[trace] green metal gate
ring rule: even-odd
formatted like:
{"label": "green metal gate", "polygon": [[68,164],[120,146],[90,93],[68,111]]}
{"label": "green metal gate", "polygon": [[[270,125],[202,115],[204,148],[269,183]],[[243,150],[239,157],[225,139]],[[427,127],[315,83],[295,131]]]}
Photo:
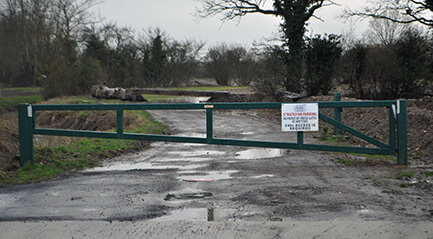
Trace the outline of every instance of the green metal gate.
{"label": "green metal gate", "polygon": [[[337,129],[343,130],[372,144],[377,147],[359,147],[326,145],[304,144],[304,132],[297,132],[297,142],[275,142],[213,138],[213,110],[222,109],[281,109],[281,103],[201,103],[195,104],[191,103],[181,104],[177,103],[169,104],[100,104],[74,105],[38,105],[22,104],[18,105],[19,111],[20,164],[23,165],[28,162],[33,163],[33,135],[43,135],[121,139],[156,141],[200,143],[204,144],[227,145],[292,149],[360,153],[386,155],[397,155],[399,165],[407,165],[407,128],[406,101],[347,101],[317,102],[320,108],[335,108],[335,114],[334,119],[319,113],[319,119],[333,125]],[[206,137],[192,137],[160,135],[124,133],[123,126],[123,111],[128,110],[196,110],[204,109],[206,113]],[[70,110],[112,110],[117,112],[117,132],[103,132],[39,128],[35,127],[36,111],[67,111]],[[384,143],[341,123],[341,116],[342,108],[352,108],[354,107],[386,107],[389,112],[389,143]]]}

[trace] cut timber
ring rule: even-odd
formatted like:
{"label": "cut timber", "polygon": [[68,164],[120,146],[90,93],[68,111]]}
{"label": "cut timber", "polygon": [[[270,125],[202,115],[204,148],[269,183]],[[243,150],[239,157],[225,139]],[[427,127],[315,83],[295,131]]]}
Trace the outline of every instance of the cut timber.
{"label": "cut timber", "polygon": [[141,95],[133,92],[129,89],[119,88],[121,87],[114,88],[110,88],[108,87],[104,84],[98,84],[100,85],[96,85],[92,86],[91,91],[91,95],[96,98],[113,99],[118,99],[132,101],[148,101]]}
{"label": "cut timber", "polygon": [[205,91],[185,90],[161,89],[155,88],[154,88],[130,88],[131,92],[141,94],[149,94],[170,95],[175,95],[196,96],[202,96],[215,97],[219,97],[228,96],[230,93],[227,91]]}

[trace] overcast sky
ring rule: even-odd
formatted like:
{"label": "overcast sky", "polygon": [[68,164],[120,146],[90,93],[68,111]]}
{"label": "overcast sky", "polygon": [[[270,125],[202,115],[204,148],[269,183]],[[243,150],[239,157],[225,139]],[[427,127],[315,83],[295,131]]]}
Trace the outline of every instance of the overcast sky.
{"label": "overcast sky", "polygon": [[[239,43],[249,48],[253,41],[261,41],[265,38],[270,38],[277,32],[280,19],[268,15],[254,14],[247,15],[239,22],[225,22],[223,25],[218,16],[197,21],[193,16],[195,9],[199,5],[198,0],[103,0],[105,2],[95,7],[100,9],[100,14],[105,18],[105,22],[114,22],[120,27],[130,27],[138,32],[142,32],[143,29],[155,28],[158,27],[170,36],[177,40],[181,40],[188,39],[206,42],[208,46],[218,43]],[[341,34],[345,32],[349,32],[351,28],[355,30],[356,35],[360,36],[366,29],[367,25],[367,21],[352,23],[344,19],[338,18],[344,8],[349,7],[355,9],[365,4],[365,0],[334,0],[342,6],[331,6],[325,7],[316,12],[325,22],[314,19],[310,20],[309,33],[318,34],[329,33]]]}

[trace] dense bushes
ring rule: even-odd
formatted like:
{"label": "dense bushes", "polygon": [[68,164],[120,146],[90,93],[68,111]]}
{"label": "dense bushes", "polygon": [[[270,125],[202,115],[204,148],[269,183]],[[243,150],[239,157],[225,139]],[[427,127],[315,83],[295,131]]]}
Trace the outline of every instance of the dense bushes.
{"label": "dense bushes", "polygon": [[322,37],[319,35],[316,36],[308,40],[307,48],[305,53],[306,55],[306,64],[305,87],[308,95],[316,95],[320,92],[326,96],[332,88],[332,78],[334,75],[334,66],[342,51],[340,45],[339,36],[333,35]]}
{"label": "dense bushes", "polygon": [[419,31],[412,29],[408,29],[399,37],[395,43],[387,45],[373,45],[357,44],[345,52],[340,62],[340,77],[350,86],[354,97],[368,99],[382,99],[413,98],[422,97],[426,88],[425,84],[432,80],[430,67],[433,60],[431,57],[431,43],[427,37]]}

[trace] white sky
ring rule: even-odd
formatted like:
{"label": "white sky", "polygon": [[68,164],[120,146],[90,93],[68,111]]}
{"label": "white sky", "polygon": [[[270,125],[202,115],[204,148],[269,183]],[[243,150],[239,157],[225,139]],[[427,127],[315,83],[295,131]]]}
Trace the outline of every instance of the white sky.
{"label": "white sky", "polygon": [[[223,25],[218,16],[197,21],[193,16],[195,9],[200,4],[195,0],[103,0],[105,2],[95,7],[100,9],[100,14],[105,18],[105,22],[114,22],[120,27],[130,27],[138,33],[145,29],[154,28],[158,27],[171,37],[177,40],[182,40],[187,39],[205,42],[207,46],[219,43],[238,43],[250,48],[253,41],[261,41],[265,38],[270,38],[277,32],[280,19],[268,15],[252,14],[243,17],[240,22],[225,22]],[[316,15],[322,18],[324,22],[319,21],[315,19],[310,20],[309,33],[318,34],[329,33],[340,34],[348,32],[352,29],[357,36],[361,36],[363,32],[367,29],[368,22],[365,20],[361,22],[346,21],[338,17],[347,6],[353,9],[358,8],[364,4],[366,0],[334,0],[342,6],[329,6],[318,10]]]}

